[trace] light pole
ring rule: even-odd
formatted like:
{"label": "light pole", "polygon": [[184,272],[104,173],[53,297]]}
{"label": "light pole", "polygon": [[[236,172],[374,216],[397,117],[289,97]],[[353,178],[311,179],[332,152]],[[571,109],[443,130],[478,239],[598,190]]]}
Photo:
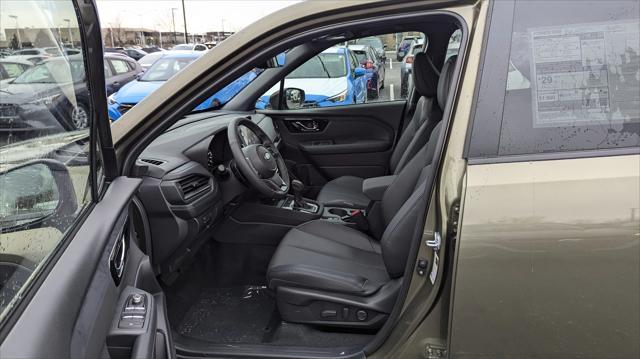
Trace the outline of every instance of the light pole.
{"label": "light pole", "polygon": [[63,19],[67,24],[69,36],[72,48],[73,46],[74,48],[74,42],[71,30],[70,23],[71,22],[70,19]]}
{"label": "light pole", "polygon": [[172,15],[173,33],[173,41],[174,45],[177,43],[176,34],[175,15],[175,11],[179,9],[176,8],[171,8]]}
{"label": "light pole", "polygon": [[9,15],[9,18],[11,18],[15,20],[15,24],[17,37],[18,41],[18,48],[21,49],[22,49],[22,43],[20,35],[19,27],[18,22],[18,16],[14,15]]}
{"label": "light pole", "polygon": [[186,17],[185,4],[184,0],[182,0],[183,21],[184,23],[184,37],[185,43],[188,43],[187,26]]}

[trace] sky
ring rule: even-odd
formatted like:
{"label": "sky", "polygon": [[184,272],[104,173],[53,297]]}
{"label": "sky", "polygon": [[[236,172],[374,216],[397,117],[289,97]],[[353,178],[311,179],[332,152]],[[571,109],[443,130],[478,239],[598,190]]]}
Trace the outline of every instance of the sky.
{"label": "sky", "polygon": [[[189,33],[202,33],[208,31],[237,31],[262,17],[299,1],[293,0],[185,0],[187,24]],[[177,31],[183,31],[184,25],[181,0],[96,0],[102,27],[142,27],[154,30],[172,31],[172,8],[175,8],[175,23]],[[8,15],[17,16],[20,27],[41,27],[45,25],[65,27],[64,19],[72,18],[74,14],[71,0],[0,0],[0,28],[15,28],[15,20]],[[51,18],[46,18],[47,8],[50,9]]]}
{"label": "sky", "polygon": [[[198,33],[209,31],[237,31],[257,20],[273,12],[298,2],[294,0],[283,1],[269,0],[258,1],[254,0],[185,0],[185,5],[188,31]],[[175,23],[177,31],[184,30],[181,0],[97,0],[98,8],[102,26],[139,27],[165,31],[172,31],[172,8],[175,8]]]}

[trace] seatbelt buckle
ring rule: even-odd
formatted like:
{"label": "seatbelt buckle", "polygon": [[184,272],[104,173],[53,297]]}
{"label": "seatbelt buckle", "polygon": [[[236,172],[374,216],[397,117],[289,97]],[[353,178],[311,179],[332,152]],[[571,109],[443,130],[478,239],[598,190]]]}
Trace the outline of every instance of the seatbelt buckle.
{"label": "seatbelt buckle", "polygon": [[348,218],[344,219],[346,222],[355,223],[357,228],[363,231],[367,231],[369,229],[369,225],[365,215],[365,211],[358,209],[351,209]]}

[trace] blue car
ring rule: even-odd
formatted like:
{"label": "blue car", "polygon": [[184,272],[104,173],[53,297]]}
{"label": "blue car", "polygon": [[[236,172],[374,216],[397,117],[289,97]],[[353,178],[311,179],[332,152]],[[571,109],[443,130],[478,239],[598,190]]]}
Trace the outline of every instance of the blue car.
{"label": "blue car", "polygon": [[[205,53],[201,51],[194,51],[169,54],[159,59],[145,72],[136,80],[131,82],[124,86],[116,93],[112,95],[108,98],[108,114],[111,121],[116,121],[125,113],[135,105],[163,84],[170,78]],[[222,89],[194,109],[194,111],[215,108],[227,102],[250,82],[258,76],[260,69],[255,69],[250,71]]]}
{"label": "blue car", "polygon": [[[366,70],[361,67],[352,51],[344,47],[331,47],[308,61],[290,73],[285,79],[284,88],[299,88],[305,91],[305,99],[304,108],[337,106],[358,103],[364,103],[367,99],[367,85]],[[264,109],[269,108],[269,97],[280,89],[277,83],[256,102],[256,109]]]}

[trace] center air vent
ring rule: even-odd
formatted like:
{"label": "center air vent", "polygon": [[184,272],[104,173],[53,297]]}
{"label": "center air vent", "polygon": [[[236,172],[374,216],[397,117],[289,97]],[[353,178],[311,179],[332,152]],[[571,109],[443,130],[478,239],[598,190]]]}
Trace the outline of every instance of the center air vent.
{"label": "center air vent", "polygon": [[143,162],[151,164],[158,166],[159,166],[165,163],[164,161],[152,159],[145,158],[141,158],[140,161]]}
{"label": "center air vent", "polygon": [[182,194],[183,199],[187,201],[207,192],[211,189],[211,183],[210,178],[203,175],[194,174],[186,177],[178,181],[177,184]]}

